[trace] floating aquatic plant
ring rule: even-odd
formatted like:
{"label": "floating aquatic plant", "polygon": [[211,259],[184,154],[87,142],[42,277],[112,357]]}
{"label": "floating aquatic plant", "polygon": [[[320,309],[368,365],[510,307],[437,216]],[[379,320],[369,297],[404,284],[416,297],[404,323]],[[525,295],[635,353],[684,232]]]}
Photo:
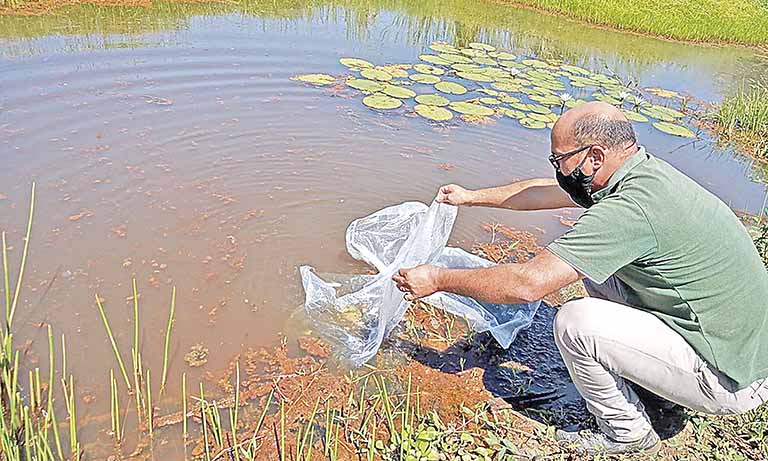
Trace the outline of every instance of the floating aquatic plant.
{"label": "floating aquatic plant", "polygon": [[[346,85],[363,93],[363,105],[378,110],[389,110],[401,107],[405,103],[412,104],[413,112],[426,119],[437,121],[451,120],[458,112],[463,120],[479,123],[489,122],[488,117],[496,113],[519,120],[522,127],[537,129],[551,127],[564,111],[592,100],[604,101],[621,109],[628,119],[637,123],[666,122],[656,127],[661,131],[679,136],[689,136],[693,133],[681,122],[685,114],[679,108],[649,104],[643,96],[648,94],[667,99],[681,98],[677,92],[660,88],[637,89],[630,83],[625,83],[613,73],[600,73],[555,59],[544,59],[531,56],[522,57],[481,42],[472,42],[463,47],[443,42],[435,42],[428,46],[432,53],[421,54],[417,63],[379,65],[361,58],[345,57],[338,61],[352,72],[359,72],[359,77],[347,76]],[[338,78],[324,74],[304,74],[292,79],[321,86],[335,83]],[[420,94],[421,85],[434,85],[434,89],[441,94]],[[466,94],[476,95],[461,102],[451,98]],[[409,99],[415,99],[415,103],[408,103]]]}

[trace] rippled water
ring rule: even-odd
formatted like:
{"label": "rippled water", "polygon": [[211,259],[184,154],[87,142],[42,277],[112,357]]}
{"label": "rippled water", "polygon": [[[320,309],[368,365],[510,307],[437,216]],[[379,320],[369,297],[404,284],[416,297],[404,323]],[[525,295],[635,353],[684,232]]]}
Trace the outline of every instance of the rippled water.
{"label": "rippled water", "polygon": [[[14,260],[20,257],[30,183],[37,181],[37,206],[25,296],[16,321],[21,338],[31,338],[33,355],[45,352],[45,334],[39,322],[51,322],[56,332],[67,335],[70,363],[83,393],[100,395],[94,403],[83,408],[84,419],[108,409],[103,391],[114,360],[92,299],[97,291],[104,299],[120,344],[130,344],[132,313],[130,281],[136,276],[142,296],[142,349],[153,370],[162,368],[162,340],[172,284],[178,287],[169,387],[177,390],[182,368],[196,380],[202,369],[188,369],[182,357],[195,342],[208,346],[212,363],[223,364],[246,345],[269,345],[296,331],[289,318],[303,298],[296,267],[309,262],[324,271],[343,272],[366,269],[346,256],[343,234],[349,221],[387,205],[409,200],[430,201],[438,185],[454,181],[472,187],[495,185],[531,176],[550,176],[548,131],[527,131],[508,118],[489,125],[456,124],[439,128],[421,119],[373,113],[354,98],[339,97],[289,80],[290,76],[305,72],[345,73],[337,59],[349,55],[380,63],[413,62],[433,40],[464,43],[477,39],[522,54],[558,58],[599,71],[608,68],[644,86],[659,86],[687,93],[704,102],[717,101],[741,81],[767,67],[750,50],[683,45],[582,27],[572,22],[485,2],[347,2],[298,2],[285,6],[255,2],[226,6],[156,4],[148,9],[76,7],[49,18],[0,18],[0,228],[7,230]],[[763,202],[764,186],[752,180],[751,162],[714,147],[706,135],[696,144],[655,131],[648,123],[636,126],[641,140],[650,150],[681,169],[738,209],[756,212]],[[496,221],[538,233],[543,244],[564,231],[556,212],[516,213],[463,209],[452,242],[466,247],[485,237],[481,224]]]}

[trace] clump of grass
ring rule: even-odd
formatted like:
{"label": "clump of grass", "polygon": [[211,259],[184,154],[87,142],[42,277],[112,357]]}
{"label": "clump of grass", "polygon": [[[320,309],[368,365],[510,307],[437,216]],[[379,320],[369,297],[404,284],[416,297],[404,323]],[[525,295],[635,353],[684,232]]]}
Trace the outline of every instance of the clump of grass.
{"label": "clump of grass", "polygon": [[733,141],[741,145],[751,155],[763,160],[768,160],[768,86],[760,83],[755,83],[749,86],[745,84],[737,90],[735,94],[725,99],[713,116],[714,121],[721,135],[728,141]]}
{"label": "clump of grass", "polygon": [[591,23],[601,25],[674,39],[698,42],[711,42],[734,43],[749,45],[760,45],[768,43],[768,8],[759,0],[609,0],[598,2],[589,0],[510,0],[513,2],[561,14]]}

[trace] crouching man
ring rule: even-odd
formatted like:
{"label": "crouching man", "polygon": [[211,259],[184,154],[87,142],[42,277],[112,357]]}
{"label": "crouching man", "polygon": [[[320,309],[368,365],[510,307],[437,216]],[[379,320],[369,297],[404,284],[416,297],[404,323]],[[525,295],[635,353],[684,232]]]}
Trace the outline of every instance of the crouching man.
{"label": "crouching man", "polygon": [[455,205],[485,206],[521,210],[538,210],[580,206],[586,209],[573,227],[533,259],[522,264],[504,264],[482,269],[445,269],[428,265],[402,269],[393,278],[407,299],[417,299],[441,290],[495,303],[518,303],[534,301],[582,278],[590,296],[565,303],[555,317],[554,338],[572,379],[601,431],[557,432],[557,438],[590,453],[656,452],[661,445],[633,385],[638,385],[676,404],[710,414],[738,414],[754,409],[768,400],[768,274],[744,226],[724,203],[682,173],[639,146],[631,124],[616,107],[595,101],[569,110],[558,120],[552,131],[550,160],[557,179],[532,179],[505,186],[471,191],[456,185],[441,186],[436,200]]}

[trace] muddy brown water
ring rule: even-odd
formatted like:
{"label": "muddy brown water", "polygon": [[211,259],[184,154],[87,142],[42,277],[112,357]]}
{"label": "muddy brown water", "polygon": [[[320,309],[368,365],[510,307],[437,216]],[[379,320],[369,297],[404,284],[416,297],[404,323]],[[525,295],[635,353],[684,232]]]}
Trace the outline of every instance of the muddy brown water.
{"label": "muddy brown water", "polygon": [[[92,298],[102,296],[125,359],[129,358],[132,329],[131,278],[136,277],[141,295],[142,352],[155,374],[162,368],[162,344],[172,285],[178,288],[167,401],[179,401],[181,371],[194,383],[247,347],[276,345],[283,334],[295,338],[303,329],[290,319],[304,297],[295,268],[306,263],[331,273],[367,270],[345,254],[343,233],[350,220],[403,200],[430,201],[439,185],[453,181],[471,187],[490,186],[532,176],[550,176],[548,131],[528,131],[506,118],[489,125],[456,124],[438,128],[420,119],[376,113],[361,105],[358,97],[345,98],[289,81],[290,76],[306,72],[345,73],[337,59],[348,55],[380,63],[413,62],[435,40],[465,43],[478,39],[520,54],[558,58],[599,71],[610,69],[645,86],[658,86],[686,93],[703,102],[716,102],[745,79],[764,71],[767,64],[749,49],[684,45],[588,28],[566,20],[485,2],[317,2],[274,4],[189,5],[160,3],[148,8],[72,7],[48,17],[0,17],[0,228],[7,231],[13,262],[20,258],[30,183],[37,182],[37,205],[24,294],[16,320],[17,337],[31,340],[29,360],[45,363],[45,334],[38,324],[50,321],[57,335],[67,335],[69,366],[82,393],[96,399],[80,408],[83,421],[109,410],[105,390],[110,367],[117,367]],[[705,133],[696,143],[660,133],[645,123],[636,127],[643,144],[704,185],[736,209],[758,212],[765,192],[751,161],[714,145]],[[467,247],[483,237],[482,224],[497,221],[535,233],[543,244],[565,231],[556,212],[520,213],[462,209],[451,244]],[[209,349],[208,366],[189,369],[183,355],[197,342]],[[98,439],[95,427],[84,437]]]}

